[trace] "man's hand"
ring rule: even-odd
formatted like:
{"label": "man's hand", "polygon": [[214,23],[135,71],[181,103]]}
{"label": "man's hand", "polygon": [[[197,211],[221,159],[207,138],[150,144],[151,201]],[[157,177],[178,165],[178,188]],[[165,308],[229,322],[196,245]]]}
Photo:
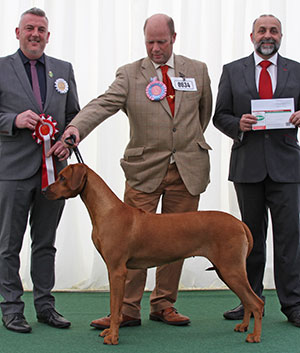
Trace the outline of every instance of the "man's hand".
{"label": "man's hand", "polygon": [[15,126],[20,129],[24,129],[26,128],[30,130],[34,131],[36,126],[38,123],[43,121],[41,117],[37,114],[34,112],[30,110],[28,110],[23,112],[18,115],[17,116],[15,120]]}
{"label": "man's hand", "polygon": [[66,159],[70,156],[70,152],[68,148],[66,147],[65,146],[62,141],[57,141],[50,149],[47,154],[46,157],[50,157],[52,154],[58,157],[60,162]]}
{"label": "man's hand", "polygon": [[257,122],[257,118],[254,116],[250,114],[243,114],[240,120],[240,129],[242,132],[251,131],[252,129],[252,125],[256,123]]}
{"label": "man's hand", "polygon": [[[64,132],[61,139],[66,147],[69,146],[70,148],[75,147],[77,147],[80,141],[80,136],[79,132],[77,128],[73,126],[69,126]],[[65,140],[71,136],[74,135],[75,137],[75,142],[73,146],[66,144]],[[70,142],[71,142],[70,138],[69,141]]]}
{"label": "man's hand", "polygon": [[297,111],[293,113],[290,118],[289,121],[297,127],[299,127],[300,125],[300,111]]}

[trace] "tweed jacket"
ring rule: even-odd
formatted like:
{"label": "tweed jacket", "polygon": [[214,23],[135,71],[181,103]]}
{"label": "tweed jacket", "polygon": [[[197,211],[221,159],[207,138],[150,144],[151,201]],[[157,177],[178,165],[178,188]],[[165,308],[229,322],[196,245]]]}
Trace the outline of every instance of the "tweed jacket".
{"label": "tweed jacket", "polygon": [[179,91],[175,92],[175,112],[173,118],[166,97],[160,101],[152,101],[147,98],[145,90],[151,79],[157,75],[154,67],[149,58],[144,58],[120,68],[117,71],[115,80],[104,94],[93,100],[72,120],[71,124],[79,129],[81,139],[85,138],[96,126],[121,109],[128,116],[130,127],[130,139],[121,161],[121,165],[125,173],[126,179],[131,187],[147,193],[153,192],[160,184],[166,173],[172,153],[184,183],[191,195],[197,195],[205,190],[209,181],[209,172],[210,168],[208,151],[211,147],[205,142],[204,134],[211,117],[211,108],[212,100],[210,82],[206,65],[200,61],[192,60],[182,56],[174,55],[175,76],[183,75],[188,78],[192,77],[196,79],[197,88],[196,92]]}

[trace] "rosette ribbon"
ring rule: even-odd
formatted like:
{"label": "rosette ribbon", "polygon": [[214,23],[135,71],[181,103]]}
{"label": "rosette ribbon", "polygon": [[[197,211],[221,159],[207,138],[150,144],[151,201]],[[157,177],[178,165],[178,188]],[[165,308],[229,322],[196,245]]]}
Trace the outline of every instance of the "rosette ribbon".
{"label": "rosette ribbon", "polygon": [[51,118],[48,114],[47,119],[44,114],[39,115],[43,121],[37,124],[35,130],[32,135],[36,142],[43,145],[42,178],[42,190],[46,188],[46,187],[54,182],[56,178],[56,172],[54,163],[53,156],[47,157],[46,156],[50,149],[53,142],[51,141],[55,139],[54,135],[59,131],[56,128],[57,122]]}
{"label": "rosette ribbon", "polygon": [[167,92],[167,87],[163,82],[159,81],[158,81],[156,77],[152,78],[151,77],[151,82],[147,85],[146,90],[146,94],[148,98],[152,101],[159,101],[163,99],[166,96]]}

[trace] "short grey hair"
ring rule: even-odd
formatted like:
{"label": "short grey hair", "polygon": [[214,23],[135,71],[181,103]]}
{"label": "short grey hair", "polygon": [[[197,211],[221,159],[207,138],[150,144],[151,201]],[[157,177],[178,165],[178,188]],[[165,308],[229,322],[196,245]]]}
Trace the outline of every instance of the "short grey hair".
{"label": "short grey hair", "polygon": [[47,22],[49,22],[45,12],[42,9],[35,7],[32,8],[24,12],[21,16],[20,21],[21,21],[24,16],[28,14],[37,15],[35,16],[43,17],[45,18]]}
{"label": "short grey hair", "polygon": [[254,28],[257,21],[259,19],[263,17],[272,17],[278,21],[280,25],[280,31],[282,34],[282,26],[281,22],[278,18],[271,14],[265,14],[261,15],[257,18],[254,21],[252,27],[252,33],[254,33]]}

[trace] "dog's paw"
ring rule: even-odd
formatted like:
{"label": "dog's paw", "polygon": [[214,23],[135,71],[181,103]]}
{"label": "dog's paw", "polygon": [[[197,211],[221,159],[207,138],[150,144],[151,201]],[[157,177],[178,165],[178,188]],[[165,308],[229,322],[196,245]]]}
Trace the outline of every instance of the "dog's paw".
{"label": "dog's paw", "polygon": [[98,335],[105,338],[103,343],[109,345],[117,345],[119,343],[118,340],[118,335],[116,335],[112,333],[110,328],[104,330]]}
{"label": "dog's paw", "polygon": [[248,325],[241,323],[242,324],[237,324],[234,329],[234,331],[239,332],[247,332],[248,328]]}
{"label": "dog's paw", "polygon": [[104,342],[102,343],[109,345],[118,345],[119,341],[118,343],[118,337],[111,335],[107,335],[106,337],[105,335]]}
{"label": "dog's paw", "polygon": [[253,334],[248,334],[247,339],[246,337],[246,342],[253,343],[259,343],[260,341],[260,335],[258,335],[251,333]]}

